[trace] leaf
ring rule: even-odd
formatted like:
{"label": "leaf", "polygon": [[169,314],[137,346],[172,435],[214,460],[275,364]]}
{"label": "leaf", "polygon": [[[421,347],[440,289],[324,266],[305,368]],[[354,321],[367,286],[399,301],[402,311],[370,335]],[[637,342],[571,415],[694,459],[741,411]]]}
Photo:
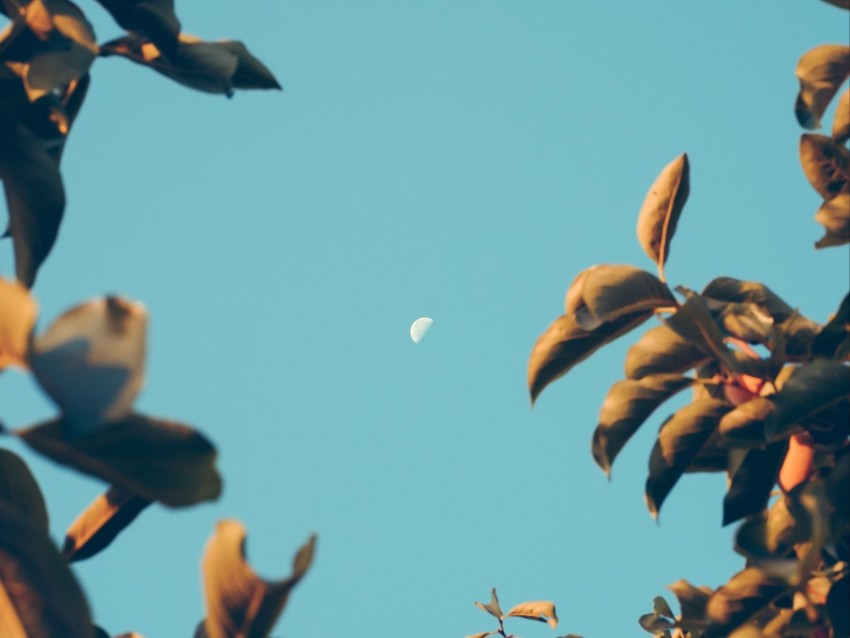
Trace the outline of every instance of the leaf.
{"label": "leaf", "polygon": [[766,508],[772,490],[776,483],[779,470],[785,455],[786,447],[785,442],[777,442],[764,449],[754,449],[747,451],[743,461],[733,476],[723,503],[723,526],[762,511]]}
{"label": "leaf", "polygon": [[567,293],[565,308],[566,314],[574,314],[579,325],[587,331],[594,330],[604,324],[616,321],[626,316],[676,305],[676,301],[667,286],[652,274],[631,266],[606,264],[593,267],[580,274]]}
{"label": "leaf", "polygon": [[[845,357],[848,349],[847,343],[850,338],[850,294],[846,294],[842,300],[836,312],[815,337],[812,343],[811,350],[813,356],[839,359]],[[843,349],[844,357],[839,354]]]}
{"label": "leaf", "polygon": [[48,515],[44,499],[37,482],[25,462],[17,455],[9,450],[0,448],[0,504],[13,510],[37,529],[45,534],[49,534]]}
{"label": "leaf", "polygon": [[513,607],[506,615],[506,617],[518,617],[525,618],[547,623],[553,629],[557,628],[558,622],[555,606],[551,601],[531,601],[521,603]]}
{"label": "leaf", "polygon": [[70,562],[78,561],[91,557],[110,545],[117,535],[122,531],[150,504],[148,500],[113,486],[105,493],[97,498],[78,516],[67,530],[62,551],[63,557]]}
{"label": "leaf", "polygon": [[800,81],[800,88],[795,107],[795,113],[800,124],[804,128],[811,130],[820,128],[820,121],[830,102],[850,73],[850,47],[838,45],[821,45],[807,52],[801,57],[797,65],[796,74]]}
{"label": "leaf", "polygon": [[850,243],[850,192],[842,192],[830,200],[824,202],[815,214],[815,220],[825,228],[826,234],[814,244],[817,249],[842,245]]}
{"label": "leaf", "polygon": [[693,379],[676,374],[659,374],[645,377],[639,380],[626,380],[618,382],[611,387],[604,401],[600,412],[599,421],[593,436],[592,453],[595,460],[608,476],[615,458],[631,437],[659,405],[681,390],[692,385]]}
{"label": "leaf", "polygon": [[[815,337],[821,331],[821,326],[815,322],[795,312],[778,326],[784,343],[784,358],[796,361],[806,361],[810,358],[812,343]],[[778,349],[774,343],[772,356],[776,356]]]}
{"label": "leaf", "polygon": [[768,440],[775,440],[784,438],[796,428],[800,427],[813,418],[832,409],[838,409],[841,417],[847,412],[850,389],[850,368],[838,362],[822,359],[816,359],[807,365],[797,368],[778,393],[774,395],[775,408],[768,419],[765,427]]}
{"label": "leaf", "polygon": [[765,512],[759,516],[747,521],[738,529],[735,539],[735,549],[752,561],[780,558],[788,554],[796,544],[807,541],[811,536],[811,517],[800,504],[796,496],[783,495]]}
{"label": "leaf", "polygon": [[681,625],[692,628],[699,627],[704,624],[705,608],[712,593],[710,588],[703,586],[698,587],[693,585],[682,579],[668,586],[668,587],[676,596],[680,606],[681,612],[679,619]]}
{"label": "leaf", "polygon": [[705,399],[691,404],[672,415],[661,427],[657,441],[651,453],[649,464],[649,474],[646,484],[646,498],[648,507],[653,517],[657,517],[662,504],[678,480],[710,439],[723,415],[730,410],[729,403],[716,399]]}
{"label": "leaf", "polygon": [[249,52],[247,48],[242,42],[229,40],[216,41],[217,45],[226,49],[238,57],[238,65],[232,79],[233,87],[239,89],[282,89],[270,70],[257,58]]}
{"label": "leaf", "polygon": [[209,638],[231,638],[235,636],[246,638],[260,638],[268,635],[283,609],[291,592],[308,570],[314,556],[316,537],[312,536],[297,552],[293,561],[293,573],[287,578],[275,581],[262,580],[246,562],[244,551],[246,532],[242,524],[234,520],[224,520],[219,522],[205,550],[202,562],[207,615],[205,621],[205,627]]}
{"label": "leaf", "polygon": [[504,614],[501,609],[495,588],[491,588],[491,600],[487,605],[476,601],[475,605],[493,616],[501,620],[503,618]]}
{"label": "leaf", "polygon": [[637,380],[652,374],[667,373],[683,373],[707,361],[707,355],[692,345],[690,341],[684,338],[664,324],[648,330],[627,352],[625,362],[625,373],[627,378]]}
{"label": "leaf", "polygon": [[665,324],[680,336],[692,344],[706,355],[714,357],[728,370],[737,371],[741,369],[729,348],[724,344],[724,338],[704,300],[699,295],[693,295],[677,311],[675,315],[666,319]]}
{"label": "leaf", "polygon": [[826,2],[834,6],[850,10],[850,0],[823,0]]}
{"label": "leaf", "polygon": [[720,313],[718,320],[727,334],[748,343],[767,344],[773,335],[774,319],[758,305],[751,303],[732,303],[727,304]]}
{"label": "leaf", "polygon": [[161,51],[167,56],[172,56],[176,52],[181,25],[174,11],[174,0],[97,0],[100,4],[106,8],[118,25],[128,31],[145,36]]}
{"label": "leaf", "polygon": [[585,330],[578,323],[574,315],[566,314],[556,319],[538,339],[531,352],[528,367],[528,385],[532,404],[547,385],[564,375],[575,366],[601,347],[633,329],[651,317],[652,312],[640,312],[620,318],[618,321],[607,323],[592,331]]}
{"label": "leaf", "polygon": [[756,397],[739,405],[723,416],[719,424],[718,430],[724,441],[729,447],[740,448],[761,448],[766,446],[765,424],[775,407],[773,401],[766,397]]}
{"label": "leaf", "polygon": [[466,638],[486,638],[487,636],[494,635],[498,633],[497,631],[485,631],[487,632],[482,632],[475,634],[467,636]]}
{"label": "leaf", "polygon": [[65,638],[91,638],[90,614],[82,591],[46,533],[31,524],[7,506],[0,504],[0,636],[11,638],[58,636]]}
{"label": "leaf", "polygon": [[675,615],[664,598],[660,596],[656,596],[653,600],[653,609],[655,613],[662,616],[666,616],[673,619]]}
{"label": "leaf", "polygon": [[761,307],[773,318],[775,323],[781,323],[790,317],[795,310],[765,285],[758,282],[740,280],[729,277],[718,277],[711,281],[701,293],[703,297],[721,301],[739,303],[751,303]]}
{"label": "leaf", "polygon": [[26,368],[29,360],[30,338],[37,316],[37,304],[24,286],[14,281],[8,281],[0,277],[0,333],[0,369],[14,365]]}
{"label": "leaf", "polygon": [[678,623],[674,619],[659,616],[657,612],[646,614],[639,617],[638,622],[643,629],[654,635],[658,635],[678,627]]}
{"label": "leaf", "polygon": [[33,344],[32,368],[40,384],[62,412],[66,425],[74,436],[86,434],[108,422],[119,420],[128,414],[143,382],[147,313],[142,305],[119,297],[108,297],[90,301],[75,307],[61,315]]}
{"label": "leaf", "polygon": [[57,462],[106,481],[150,501],[158,501],[169,507],[179,507],[216,499],[221,492],[221,480],[214,464],[216,453],[211,443],[197,431],[185,425],[132,413],[123,419],[84,437],[69,439],[65,434],[66,424],[61,418],[14,433],[35,450]]}
{"label": "leaf", "polygon": [[728,635],[731,631],[744,623],[787,591],[789,587],[784,579],[769,575],[757,568],[750,567],[736,574],[729,582],[714,593],[709,600],[706,609],[708,624],[702,638],[720,638]]}
{"label": "leaf", "polygon": [[850,157],[850,151],[838,144],[829,137],[813,134],[803,134],[800,140],[800,160],[805,174],[810,183],[824,200],[829,200],[848,189]]}
{"label": "leaf", "polygon": [[846,574],[843,578],[833,583],[827,596],[826,605],[827,613],[833,630],[832,635],[836,637],[850,635],[850,608],[847,603],[850,598],[850,578]]}
{"label": "leaf", "polygon": [[639,214],[637,226],[637,235],[640,244],[651,260],[657,264],[661,282],[665,281],[664,268],[669,252],[670,244],[675,232],[679,218],[689,193],[689,164],[687,154],[682,154],[665,167],[658,176],[648,192]]}
{"label": "leaf", "polygon": [[838,101],[834,118],[832,132],[833,139],[839,144],[843,144],[850,139],[850,89],[846,89],[842,94]]}

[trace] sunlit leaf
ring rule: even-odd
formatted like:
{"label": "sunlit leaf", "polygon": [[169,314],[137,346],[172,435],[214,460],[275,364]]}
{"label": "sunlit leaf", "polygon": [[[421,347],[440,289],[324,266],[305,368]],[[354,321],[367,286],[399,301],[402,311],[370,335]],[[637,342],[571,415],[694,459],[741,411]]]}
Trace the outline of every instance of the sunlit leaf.
{"label": "sunlit leaf", "polygon": [[766,424],[766,434],[769,440],[784,438],[792,431],[818,415],[833,409],[840,410],[839,415],[843,416],[847,412],[850,399],[850,368],[839,362],[822,359],[816,359],[807,365],[797,368],[778,393],[773,396],[775,407]]}
{"label": "sunlit leaf", "polygon": [[45,534],[49,533],[48,516],[44,499],[37,482],[25,462],[18,456],[9,450],[0,447],[0,503],[14,510],[37,529]]}
{"label": "sunlit leaf", "polygon": [[795,113],[801,126],[807,129],[818,129],[821,125],[820,121],[830,102],[850,73],[850,47],[839,45],[821,45],[805,53],[798,62],[796,73],[800,81],[800,88],[795,107]]}
{"label": "sunlit leaf", "polygon": [[202,561],[206,607],[205,627],[209,638],[265,638],[276,622],[285,605],[292,590],[306,573],[312,561],[315,548],[315,535],[299,549],[294,558],[292,575],[287,578],[275,581],[262,580],[247,564],[244,553],[246,533],[244,526],[236,520],[225,520],[219,522],[213,535],[206,547]]}
{"label": "sunlit leaf", "polygon": [[826,606],[829,620],[833,630],[832,636],[841,637],[850,635],[850,606],[847,601],[850,600],[850,577],[846,575],[832,585],[827,596]]}
{"label": "sunlit leaf", "polygon": [[705,608],[712,593],[711,589],[705,586],[697,587],[682,579],[668,586],[668,587],[676,596],[680,606],[681,612],[679,619],[681,624],[688,627],[696,627],[701,626],[704,622],[705,612]]}
{"label": "sunlit leaf", "polygon": [[769,575],[757,568],[748,568],[733,576],[729,582],[714,593],[709,600],[706,609],[708,624],[702,638],[721,638],[727,636],[731,631],[744,623],[788,590],[788,584],[784,579]]}
{"label": "sunlit leaf", "polygon": [[683,338],[688,341],[705,354],[715,358],[729,370],[740,371],[741,369],[729,348],[724,344],[724,337],[704,300],[699,295],[693,295],[677,310],[676,314],[666,319],[665,324]]}
{"label": "sunlit leaf", "polygon": [[91,622],[88,608],[81,589],[46,533],[31,524],[6,505],[0,503],[0,636],[7,638],[34,638],[60,636],[64,638],[91,638]]}
{"label": "sunlit leaf", "polygon": [[795,310],[769,288],[763,284],[757,282],[741,280],[729,277],[718,277],[711,281],[700,294],[704,297],[720,301],[739,303],[752,303],[762,307],[777,323],[787,320]]}
{"label": "sunlit leaf", "polygon": [[664,598],[660,596],[656,596],[653,600],[653,609],[656,614],[666,616],[670,618],[676,617],[667,602]]}
{"label": "sunlit leaf", "polygon": [[785,455],[786,446],[784,442],[777,442],[763,449],[753,449],[747,451],[743,461],[734,474],[723,502],[723,526],[764,510],[767,505],[772,490],[775,486],[779,470]]}
{"label": "sunlit leaf", "polygon": [[727,334],[748,343],[754,343],[767,344],[773,335],[774,319],[755,303],[731,303],[727,304],[720,313],[718,320]]}
{"label": "sunlit leaf", "polygon": [[488,636],[495,635],[499,632],[495,631],[485,631],[487,632],[483,632],[467,636],[466,638],[485,638]]}
{"label": "sunlit leaf", "polygon": [[62,551],[63,556],[70,562],[78,561],[91,557],[105,548],[150,504],[148,500],[113,486],[105,493],[97,498],[78,516],[67,530]]}
{"label": "sunlit leaf", "polygon": [[61,315],[33,344],[32,368],[40,384],[61,410],[66,424],[74,435],[85,434],[106,423],[120,419],[128,414],[143,383],[147,313],[141,304],[117,297],[108,297],[90,301],[75,307]]}
{"label": "sunlit leaf", "polygon": [[832,138],[821,135],[811,134],[803,134],[800,140],[800,159],[805,175],[813,187],[824,200],[829,200],[848,189],[850,158],[850,150],[836,143]]}
{"label": "sunlit leaf", "polygon": [[538,339],[531,352],[528,367],[528,385],[532,404],[546,386],[566,373],[601,347],[633,329],[651,317],[652,312],[641,312],[633,315],[628,315],[616,321],[604,324],[592,331],[584,330],[578,323],[574,315],[568,314],[557,318]]}
{"label": "sunlit leaf", "polygon": [[833,139],[839,144],[843,144],[850,139],[850,88],[843,92],[838,101],[834,118],[832,132]]}
{"label": "sunlit leaf", "polygon": [[646,500],[651,514],[656,518],[664,501],[681,476],[710,439],[723,415],[731,409],[727,402],[715,399],[707,399],[692,403],[674,414],[662,425],[655,445],[650,456],[649,473],[646,484]]}
{"label": "sunlit leaf", "polygon": [[742,403],[726,414],[720,421],[718,431],[729,447],[758,448],[766,446],[765,424],[775,407],[773,401],[766,397],[756,397],[751,400]]}
{"label": "sunlit leaf", "polygon": [[637,225],[637,236],[640,244],[651,260],[657,264],[661,281],[665,281],[664,268],[669,252],[670,243],[674,235],[680,215],[687,199],[689,191],[689,164],[687,155],[683,154],[674,160],[663,169],[649,190],[639,214]]}
{"label": "sunlit leaf", "polygon": [[217,498],[221,490],[221,479],[214,465],[216,453],[210,442],[196,430],[178,423],[133,414],[123,419],[84,437],[69,438],[65,433],[66,424],[60,418],[31,428],[14,432],[32,448],[59,463],[97,477],[148,500],[157,501],[172,507],[179,507]]}
{"label": "sunlit leaf", "polygon": [[174,0],[98,0],[99,3],[107,9],[117,23],[125,30],[145,36],[161,51],[168,56],[175,54],[178,44],[178,36],[181,30],[181,24],[174,11]]}
{"label": "sunlit leaf", "polygon": [[547,623],[553,629],[557,628],[558,622],[555,606],[551,601],[530,601],[521,603],[513,607],[505,616],[508,617],[518,617],[525,618]]}
{"label": "sunlit leaf", "polygon": [[815,243],[815,248],[821,248],[844,245],[850,242],[850,192],[841,192],[829,201],[825,201],[815,214],[815,220],[825,228],[825,236]]}
{"label": "sunlit leaf", "polygon": [[816,336],[812,342],[811,351],[813,356],[841,359],[847,357],[848,345],[850,338],[850,293],[842,299],[837,311]]}
{"label": "sunlit leaf", "polygon": [[644,377],[639,380],[630,379],[618,382],[611,387],[604,401],[600,412],[599,421],[593,436],[592,453],[597,463],[606,474],[610,474],[611,467],[617,455],[631,437],[659,405],[676,393],[692,384],[694,379],[675,374],[658,374]]}
{"label": "sunlit leaf", "polygon": [[663,373],[683,373],[707,361],[707,355],[692,345],[690,341],[682,337],[677,333],[665,325],[659,325],[647,331],[627,352],[625,360],[625,373],[627,378],[637,380],[649,375]]}
{"label": "sunlit leaf", "polygon": [[490,602],[486,604],[476,601],[475,605],[495,617],[501,620],[504,615],[501,609],[495,588],[491,588],[491,598]]}
{"label": "sunlit leaf", "polygon": [[37,316],[37,304],[24,286],[17,282],[6,280],[0,277],[0,370],[6,367],[14,365],[28,367],[30,344],[30,338]]}

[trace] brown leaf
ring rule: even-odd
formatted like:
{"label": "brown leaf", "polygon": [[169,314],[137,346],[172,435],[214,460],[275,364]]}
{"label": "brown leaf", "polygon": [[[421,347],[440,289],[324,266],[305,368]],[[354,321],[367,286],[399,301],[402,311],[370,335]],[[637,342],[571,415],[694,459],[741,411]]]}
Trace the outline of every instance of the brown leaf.
{"label": "brown leaf", "polygon": [[547,623],[554,630],[558,624],[558,620],[554,603],[547,601],[530,601],[521,603],[513,607],[505,616],[508,617],[521,617]]}
{"label": "brown leaf", "polygon": [[37,482],[25,462],[18,456],[9,450],[0,448],[0,503],[14,510],[36,528],[45,534],[49,533],[48,515],[44,499]]}
{"label": "brown leaf", "polygon": [[822,248],[842,245],[850,243],[850,192],[842,192],[830,200],[824,202],[815,215],[815,221],[825,227],[825,235],[815,243],[815,248]]}
{"label": "brown leaf", "polygon": [[637,237],[646,254],[657,264],[661,281],[665,281],[664,268],[669,252],[670,243],[676,230],[677,224],[689,193],[689,164],[687,155],[683,154],[674,160],[663,169],[651,187],[640,210],[637,225]]}
{"label": "brown leaf", "polygon": [[242,524],[234,520],[225,520],[218,523],[215,531],[206,548],[202,562],[207,613],[205,627],[209,638],[265,638],[274,625],[283,609],[291,592],[310,567],[315,549],[315,535],[299,549],[293,561],[293,573],[288,578],[276,581],[262,580],[246,562],[244,551],[246,532]]}
{"label": "brown leaf", "polygon": [[625,362],[625,373],[627,378],[636,380],[652,374],[667,373],[683,373],[709,360],[707,355],[697,348],[688,340],[682,337],[665,325],[660,325],[648,330],[627,352]]}
{"label": "brown leaf", "polygon": [[850,88],[843,92],[838,101],[833,122],[832,135],[833,139],[839,144],[843,144],[850,139]]}
{"label": "brown leaf", "polygon": [[800,149],[800,159],[805,175],[813,187],[821,196],[825,200],[829,200],[848,189],[848,182],[850,178],[850,151],[837,143],[829,137],[813,134],[805,134],[801,136]]}
{"label": "brown leaf", "polygon": [[781,323],[793,315],[794,309],[767,286],[758,282],[741,280],[730,277],[718,277],[711,281],[704,289],[701,294],[704,298],[723,302],[746,303],[756,304],[765,310],[773,319],[777,323]]}
{"label": "brown leaf", "polygon": [[484,631],[486,632],[482,632],[471,635],[465,637],[467,638],[486,638],[487,636],[494,635],[498,633],[497,631]]}
{"label": "brown leaf", "polygon": [[0,369],[11,366],[28,367],[30,344],[30,339],[37,315],[37,305],[26,288],[19,283],[0,278]]}
{"label": "brown leaf", "polygon": [[501,609],[495,588],[491,588],[491,601],[486,604],[476,601],[475,605],[500,620],[504,615]]}
{"label": "brown leaf", "polygon": [[32,448],[59,463],[97,477],[148,500],[160,502],[169,507],[179,507],[216,499],[221,492],[221,479],[215,467],[216,451],[210,442],[196,430],[178,423],[133,414],[83,437],[67,438],[66,423],[59,419],[26,429],[13,432]]}
{"label": "brown leaf", "polygon": [[89,558],[107,547],[151,502],[148,500],[113,486],[105,493],[94,500],[74,521],[67,530],[62,552],[67,561],[72,562]]}
{"label": "brown leaf", "polygon": [[788,584],[785,580],[765,573],[757,568],[747,568],[734,576],[729,582],[714,593],[709,600],[706,609],[708,623],[703,638],[720,638],[728,635],[733,630],[747,621],[788,590]]}
{"label": "brown leaf", "polygon": [[795,107],[795,111],[798,121],[802,127],[811,130],[820,128],[820,121],[830,102],[850,73],[850,47],[839,45],[823,45],[810,50],[801,57],[797,65],[796,74],[800,81],[800,88]]}

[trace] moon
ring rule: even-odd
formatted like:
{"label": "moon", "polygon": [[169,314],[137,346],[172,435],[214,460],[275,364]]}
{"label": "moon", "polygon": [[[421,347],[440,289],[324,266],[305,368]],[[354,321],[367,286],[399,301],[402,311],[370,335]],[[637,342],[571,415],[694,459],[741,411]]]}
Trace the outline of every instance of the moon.
{"label": "moon", "polygon": [[420,317],[413,322],[410,328],[410,336],[414,343],[418,343],[423,338],[430,328],[433,323],[432,319],[428,317]]}

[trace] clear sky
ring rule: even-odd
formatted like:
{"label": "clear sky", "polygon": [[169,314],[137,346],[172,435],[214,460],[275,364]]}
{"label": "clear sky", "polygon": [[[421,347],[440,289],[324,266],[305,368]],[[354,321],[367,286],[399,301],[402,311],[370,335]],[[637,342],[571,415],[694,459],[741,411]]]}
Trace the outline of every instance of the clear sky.
{"label": "clear sky", "polygon": [[[591,460],[590,439],[606,389],[623,376],[622,359],[632,336],[608,347],[546,390],[532,411],[525,383],[528,354],[537,336],[562,312],[565,289],[580,270],[595,263],[627,263],[654,270],[635,240],[636,213],[660,168],[685,151],[691,161],[691,189],[666,269],[670,283],[699,289],[719,274],[764,282],[814,320],[824,321],[848,288],[848,248],[812,249],[822,230],[811,218],[821,202],[799,169],[794,70],[800,54],[819,44],[847,42],[847,13],[818,0],[736,2],[508,0],[260,0],[245,2],[176,2],[185,30],[204,38],[239,38],[274,71],[285,92],[241,92],[232,99],[196,93],[120,58],[95,61],[92,86],[62,161],[69,201],[58,242],[35,284],[43,328],[66,307],[95,296],[116,292],[143,302],[150,312],[147,378],[137,409],[195,425],[216,443],[226,487],[220,501],[179,511],[150,507],[104,553],[75,565],[99,624],[115,634],[134,629],[149,638],[189,637],[203,613],[198,561],[216,520],[235,516],[248,526],[248,557],[261,576],[288,576],[293,552],[314,530],[319,536],[316,561],[277,624],[276,636],[460,637],[495,627],[473,604],[497,587],[504,605],[545,598],[559,606],[560,630],[517,620],[511,627],[527,638],[577,632],[589,638],[642,636],[636,620],[679,577],[716,588],[744,565],[721,522],[723,475],[686,475],[654,522],[642,501],[648,457],[657,428],[675,405],[662,407],[618,457],[610,483]],[[54,540],[105,485],[39,458],[6,438],[28,461],[46,493]],[[29,377],[7,372],[0,383],[0,418],[21,427],[55,414]],[[102,42],[120,33],[95,1],[81,0]],[[432,316],[434,325],[419,345],[407,335],[412,320]],[[0,245],[0,273],[12,272],[9,240]]]}

